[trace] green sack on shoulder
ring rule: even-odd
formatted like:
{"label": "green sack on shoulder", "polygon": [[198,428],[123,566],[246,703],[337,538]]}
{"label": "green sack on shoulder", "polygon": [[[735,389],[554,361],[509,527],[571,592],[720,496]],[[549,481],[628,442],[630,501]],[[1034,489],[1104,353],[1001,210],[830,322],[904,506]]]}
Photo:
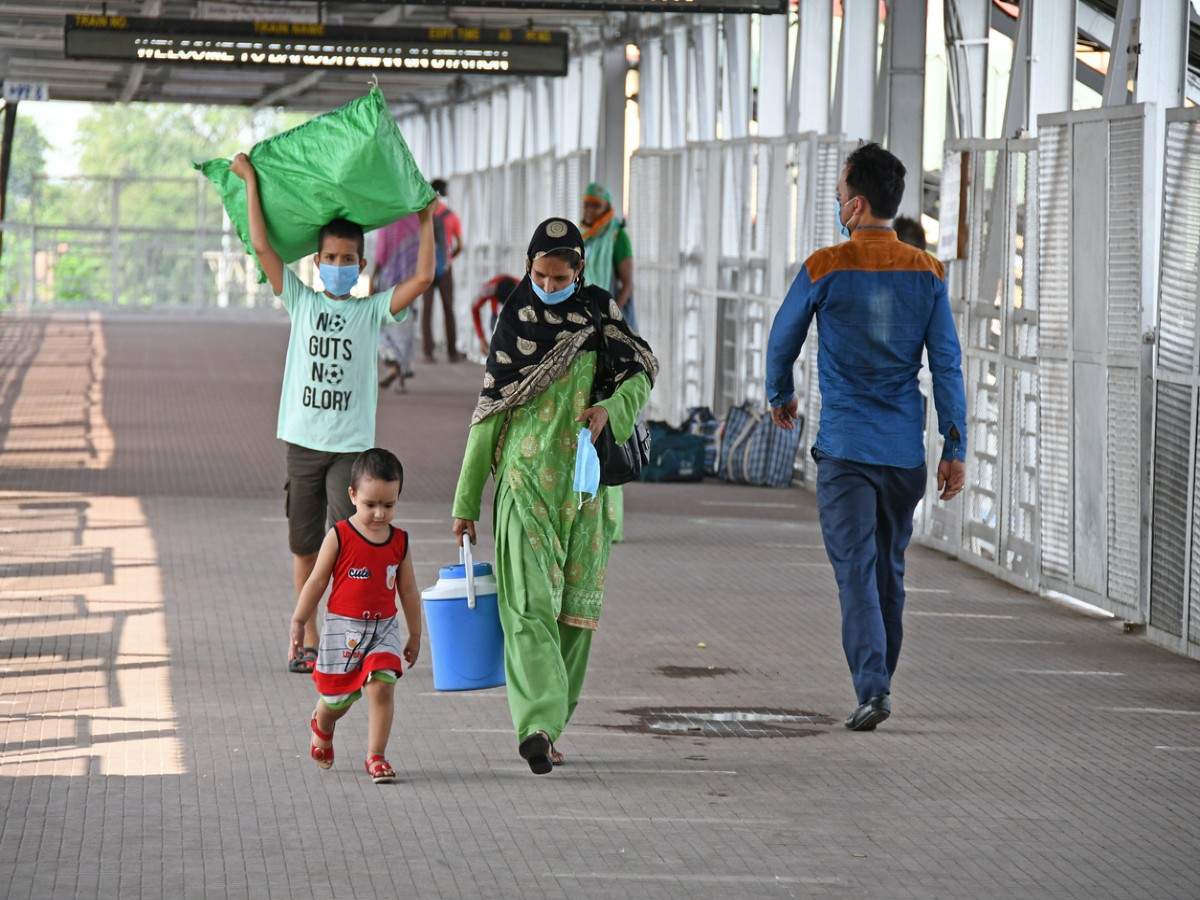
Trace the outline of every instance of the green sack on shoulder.
{"label": "green sack on shoulder", "polygon": [[[319,229],[334,218],[345,218],[371,231],[425,208],[436,194],[422,175],[377,86],[365,96],[255,145],[248,155],[257,172],[260,197],[271,246],[287,264],[316,251]],[[247,252],[254,256],[250,238],[244,181],[230,172],[230,160],[215,159],[193,166],[213,182]]]}

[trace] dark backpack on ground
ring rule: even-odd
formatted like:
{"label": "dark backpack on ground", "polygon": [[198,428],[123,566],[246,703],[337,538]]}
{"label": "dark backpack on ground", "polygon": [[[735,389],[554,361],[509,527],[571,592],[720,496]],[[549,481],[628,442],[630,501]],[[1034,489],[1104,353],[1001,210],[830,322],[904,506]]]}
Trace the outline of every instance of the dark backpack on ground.
{"label": "dark backpack on ground", "polygon": [[712,476],[717,476],[720,444],[721,421],[715,417],[710,408],[704,406],[688,408],[688,416],[681,428],[692,434],[703,438],[705,442],[705,474]]}

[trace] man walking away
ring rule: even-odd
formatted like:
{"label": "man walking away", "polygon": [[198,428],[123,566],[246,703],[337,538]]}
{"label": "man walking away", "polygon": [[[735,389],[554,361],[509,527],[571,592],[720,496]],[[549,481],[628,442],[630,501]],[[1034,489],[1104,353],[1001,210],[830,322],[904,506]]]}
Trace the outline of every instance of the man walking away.
{"label": "man walking away", "polygon": [[891,714],[891,683],[899,658],[902,636],[904,554],[912,532],[914,511],[926,487],[922,398],[917,385],[923,350],[927,350],[939,430],[945,440],[936,478],[943,501],[958,495],[965,481],[965,399],[960,350],[941,265],[933,256],[900,242],[892,226],[904,189],[905,168],[896,157],[872,142],[851,153],[839,179],[834,211],[842,234],[851,240],[815,251],[798,274],[774,320],[768,345],[767,392],[776,424],[793,429],[798,411],[792,372],[814,314],[818,322],[821,420],[812,454],[818,465],[817,500],[824,543],[838,583],[844,648],[859,704],[844,724],[852,730],[871,731]]}

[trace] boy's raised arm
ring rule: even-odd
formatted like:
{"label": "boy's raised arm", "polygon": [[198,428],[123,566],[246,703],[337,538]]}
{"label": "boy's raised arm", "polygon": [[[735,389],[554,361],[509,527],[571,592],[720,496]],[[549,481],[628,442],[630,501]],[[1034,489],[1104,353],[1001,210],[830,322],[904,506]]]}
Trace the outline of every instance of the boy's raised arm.
{"label": "boy's raised arm", "polygon": [[433,211],[437,202],[436,198],[425,209],[418,213],[420,224],[418,255],[416,269],[412,277],[396,285],[391,298],[390,309],[393,318],[409,306],[432,285],[435,273],[435,254],[433,224]]}
{"label": "boy's raised arm", "polygon": [[257,176],[249,157],[243,153],[238,153],[234,158],[231,165],[231,171],[246,183],[247,205],[251,242],[260,265],[270,282],[275,295],[279,295],[283,292],[284,265],[282,260],[270,245],[258,191]]}

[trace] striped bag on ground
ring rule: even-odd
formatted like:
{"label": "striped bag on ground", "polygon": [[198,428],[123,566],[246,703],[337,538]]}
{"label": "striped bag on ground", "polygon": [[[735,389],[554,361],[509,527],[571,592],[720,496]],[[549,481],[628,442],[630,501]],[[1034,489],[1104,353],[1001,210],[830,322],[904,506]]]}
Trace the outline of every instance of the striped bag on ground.
{"label": "striped bag on ground", "polygon": [[731,483],[776,487],[789,486],[792,480],[804,422],[800,419],[793,430],[789,431],[776,427],[768,412],[749,403],[731,407],[726,418],[721,443],[718,474],[721,479]]}

